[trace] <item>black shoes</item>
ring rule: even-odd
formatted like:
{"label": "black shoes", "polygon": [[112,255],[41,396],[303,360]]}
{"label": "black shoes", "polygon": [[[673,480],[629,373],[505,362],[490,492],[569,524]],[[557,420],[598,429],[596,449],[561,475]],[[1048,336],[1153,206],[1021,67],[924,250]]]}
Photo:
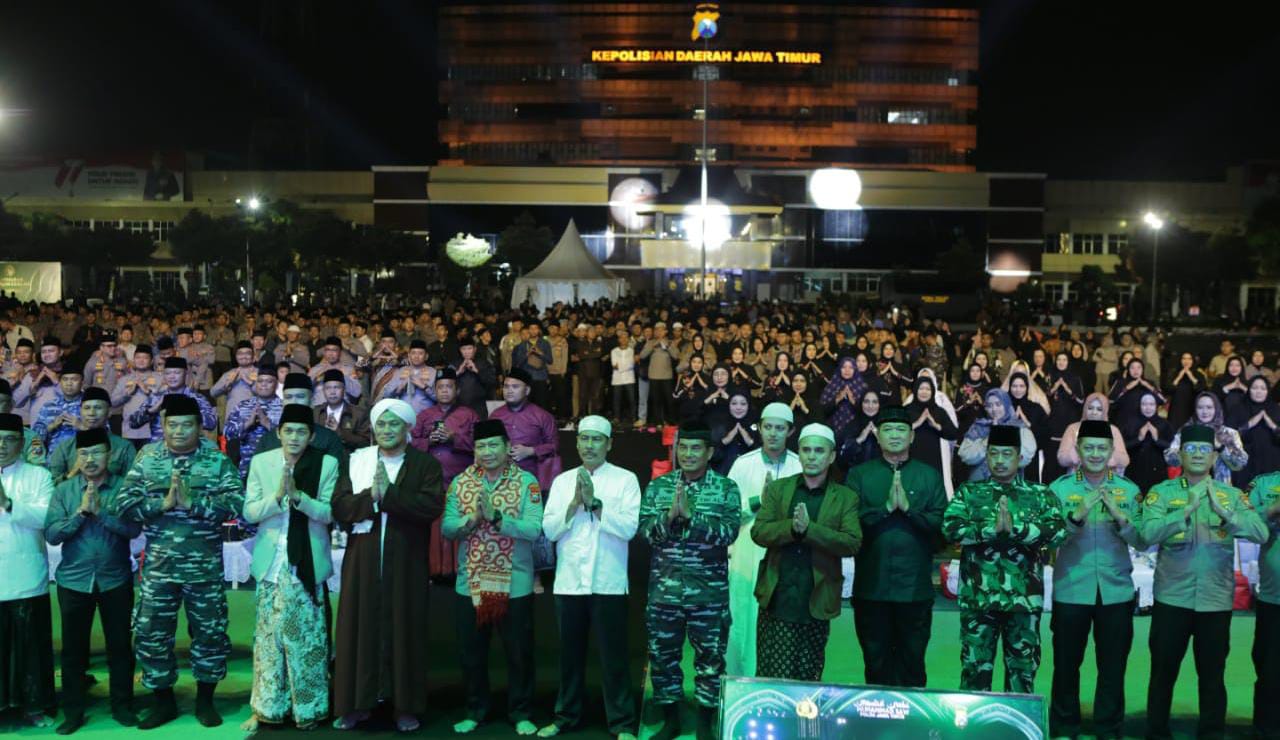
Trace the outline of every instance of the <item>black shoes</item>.
{"label": "black shoes", "polygon": [[650,740],[675,740],[680,734],[681,725],[680,710],[680,703],[676,703],[666,704],[662,705],[664,720],[664,724],[660,730],[651,736]]}
{"label": "black shoes", "polygon": [[200,682],[197,686],[197,696],[195,714],[199,722],[206,727],[215,727],[221,725],[223,721],[221,716],[214,707],[213,697],[217,684]]}
{"label": "black shoes", "polygon": [[168,723],[179,716],[172,687],[167,689],[157,689],[153,691],[154,703],[150,711],[138,722],[137,727],[142,730],[154,729]]}

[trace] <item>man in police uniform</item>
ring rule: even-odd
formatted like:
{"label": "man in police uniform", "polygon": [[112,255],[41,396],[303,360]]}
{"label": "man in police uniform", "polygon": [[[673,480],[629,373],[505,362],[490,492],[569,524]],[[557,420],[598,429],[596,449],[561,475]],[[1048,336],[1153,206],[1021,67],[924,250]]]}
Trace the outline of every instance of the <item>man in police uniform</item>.
{"label": "man in police uniform", "polygon": [[343,356],[342,342],[337,336],[329,336],[324,341],[319,362],[307,372],[314,384],[314,388],[312,406],[318,405],[325,402],[325,396],[323,391],[324,377],[331,369],[342,372],[345,386],[346,401],[353,404],[358,403],[362,392],[354,362]]}
{"label": "man in police uniform", "polygon": [[144,567],[134,619],[136,658],[142,670],[142,684],[155,693],[155,705],[139,724],[140,729],[152,729],[173,720],[178,714],[173,689],[177,676],[174,642],[179,604],[184,604],[190,629],[192,670],[198,683],[196,717],[206,727],[221,725],[221,718],[213,706],[213,691],[226,674],[226,662],[231,650],[222,567],[222,523],[239,516],[244,497],[237,469],[217,447],[200,433],[202,409],[191,396],[172,394],[164,398],[163,440],[144,447],[127,475],[118,496],[109,503],[110,512],[124,520],[141,523],[147,539]]}
{"label": "man in police uniform", "polygon": [[943,517],[943,533],[949,541],[961,545],[961,566],[959,595],[961,639],[961,690],[991,691],[997,645],[1004,642],[1005,692],[1034,693],[1034,679],[1041,657],[1039,624],[1043,608],[1043,552],[1064,537],[1063,517],[1056,497],[1046,486],[1026,482],[1018,476],[1021,427],[995,424],[990,431],[986,460],[992,476],[987,480],[966,482],[957,490]]}
{"label": "man in police uniform", "polygon": [[866,682],[873,685],[924,687],[927,681],[925,656],[931,633],[934,592],[931,579],[934,553],[942,547],[942,518],[948,502],[942,476],[929,463],[908,459],[914,436],[911,418],[903,407],[886,407],[874,418],[882,456],[851,469],[846,484],[858,494],[863,540],[856,562],[852,599],[857,636],[863,652]]}
{"label": "man in police uniform", "polygon": [[130,373],[129,360],[118,347],[117,336],[114,331],[108,330],[99,337],[99,349],[92,353],[85,365],[83,375],[84,381],[87,385],[100,387],[106,389],[113,389],[120,378]]}
{"label": "man in police uniform", "polygon": [[698,740],[710,740],[714,735],[714,724],[725,660],[729,616],[728,597],[728,549],[739,533],[742,501],[737,484],[707,468],[713,450],[710,428],[700,420],[681,425],[676,445],[677,470],[649,482],[641,502],[639,531],[652,547],[646,620],[653,701],[662,708],[666,723],[652,740],[671,740],[680,734],[680,704],[683,698],[683,674],[680,666],[686,633],[694,650],[695,695],[698,706]]}
{"label": "man in police uniform", "polygon": [[247,341],[241,341],[236,345],[234,357],[237,366],[225,371],[211,389],[210,394],[214,400],[225,394],[224,418],[253,395],[253,387],[257,377],[258,369],[254,364],[255,352],[251,343]]}
{"label": "man in police uniform", "polygon": [[111,403],[114,408],[120,408],[122,418],[121,435],[138,449],[150,441],[150,426],[145,424],[135,427],[128,422],[137,413],[146,409],[152,401],[153,394],[162,393],[163,381],[162,374],[152,369],[152,348],[148,345],[140,344],[135,348],[132,363],[132,372],[121,377],[111,391]]}
{"label": "man in police uniform", "polygon": [[435,404],[434,389],[436,369],[426,363],[427,352],[425,342],[420,339],[413,339],[407,356],[408,364],[404,366],[388,368],[383,376],[375,382],[375,401],[390,398],[407,401],[417,414]]}
{"label": "man in police uniform", "polygon": [[1182,476],[1156,484],[1144,499],[1140,522],[1140,535],[1145,543],[1159,545],[1154,584],[1154,603],[1150,632],[1151,671],[1147,706],[1148,738],[1170,738],[1169,717],[1174,686],[1188,645],[1193,636],[1199,689],[1199,737],[1223,736],[1227,699],[1224,676],[1234,592],[1234,538],[1262,543],[1268,539],[1267,528],[1243,492],[1211,477],[1216,458],[1214,429],[1197,424],[1182,428],[1180,451]]}
{"label": "man in police uniform", "polygon": [[1259,558],[1260,584],[1256,605],[1256,628],[1253,657],[1257,678],[1254,694],[1254,729],[1257,736],[1266,740],[1280,739],[1280,665],[1280,472],[1272,472],[1255,477],[1250,488],[1250,502],[1263,519],[1269,531]]}
{"label": "man in police uniform", "polygon": [[1075,447],[1082,464],[1076,472],[1059,477],[1050,487],[1057,496],[1066,515],[1066,538],[1059,547],[1053,574],[1053,606],[1052,620],[1054,662],[1049,734],[1055,737],[1076,737],[1080,730],[1080,669],[1092,626],[1096,650],[1097,674],[1093,712],[1095,734],[1100,738],[1121,738],[1124,715],[1124,676],[1133,636],[1134,590],[1129,546],[1141,547],[1136,524],[1141,492],[1136,484],[1108,469],[1113,447],[1112,426],[1105,421],[1088,420],[1081,422]]}

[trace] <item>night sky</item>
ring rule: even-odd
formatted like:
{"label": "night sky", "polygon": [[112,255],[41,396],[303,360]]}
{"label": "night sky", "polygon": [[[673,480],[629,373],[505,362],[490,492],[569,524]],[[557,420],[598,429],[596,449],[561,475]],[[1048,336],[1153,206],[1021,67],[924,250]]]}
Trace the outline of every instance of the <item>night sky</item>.
{"label": "night sky", "polygon": [[[167,3],[8,3],[0,14],[0,108],[13,109],[0,124],[0,156],[72,156],[185,148],[209,152],[208,167],[365,168],[372,164],[418,164],[434,161],[434,4],[396,0],[338,4],[289,1],[231,2],[180,0]],[[977,167],[990,171],[1037,171],[1064,178],[1220,178],[1225,167],[1248,160],[1280,159],[1280,29],[1260,9],[1230,10],[1232,3],[1188,6],[1125,2],[1048,2],[1002,0],[983,4]],[[253,159],[250,140],[277,154]],[[300,135],[292,121],[309,120],[310,135]]]}

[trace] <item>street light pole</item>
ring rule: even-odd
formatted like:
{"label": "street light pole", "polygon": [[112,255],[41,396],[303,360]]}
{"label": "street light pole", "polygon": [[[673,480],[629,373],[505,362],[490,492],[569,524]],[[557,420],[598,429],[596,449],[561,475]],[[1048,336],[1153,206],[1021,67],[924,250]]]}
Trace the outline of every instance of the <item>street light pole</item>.
{"label": "street light pole", "polygon": [[[251,236],[248,229],[245,235],[245,306],[253,304],[253,285],[251,268],[250,247]],[[252,196],[246,199],[236,198],[236,205],[245,207],[251,216],[256,215],[263,202],[256,196]]]}
{"label": "street light pole", "polygon": [[1150,306],[1150,319],[1153,323],[1157,317],[1158,301],[1157,297],[1158,289],[1158,281],[1157,277],[1159,238],[1161,230],[1164,224],[1164,220],[1154,213],[1150,211],[1143,215],[1143,220],[1153,231],[1153,261]]}
{"label": "street light pole", "polygon": [[[707,272],[706,244],[708,211],[708,197],[707,138],[709,110],[708,105],[708,95],[710,71],[710,65],[705,63],[701,66],[702,86],[702,115],[701,138],[701,179],[700,200],[701,216],[700,220],[701,238],[700,242],[701,262],[701,271],[699,277],[699,288],[698,293],[705,301],[707,290],[706,282]],[[709,50],[709,39],[704,37],[704,52]]]}

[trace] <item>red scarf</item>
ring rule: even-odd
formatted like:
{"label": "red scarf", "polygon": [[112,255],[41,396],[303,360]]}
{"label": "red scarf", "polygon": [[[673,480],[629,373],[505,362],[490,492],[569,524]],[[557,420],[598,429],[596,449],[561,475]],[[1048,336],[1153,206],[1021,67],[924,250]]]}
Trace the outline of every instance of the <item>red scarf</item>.
{"label": "red scarf", "polygon": [[[467,564],[467,579],[472,601],[475,608],[477,626],[499,622],[505,617],[510,597],[515,540],[500,533],[490,520],[482,520],[477,528],[463,541],[464,557]],[[490,509],[500,513],[504,519],[519,516],[523,496],[522,469],[512,463],[506,468],[488,496]],[[471,465],[456,478],[454,485],[460,513],[469,518],[477,510],[480,497],[486,495],[485,471],[478,465]]]}

